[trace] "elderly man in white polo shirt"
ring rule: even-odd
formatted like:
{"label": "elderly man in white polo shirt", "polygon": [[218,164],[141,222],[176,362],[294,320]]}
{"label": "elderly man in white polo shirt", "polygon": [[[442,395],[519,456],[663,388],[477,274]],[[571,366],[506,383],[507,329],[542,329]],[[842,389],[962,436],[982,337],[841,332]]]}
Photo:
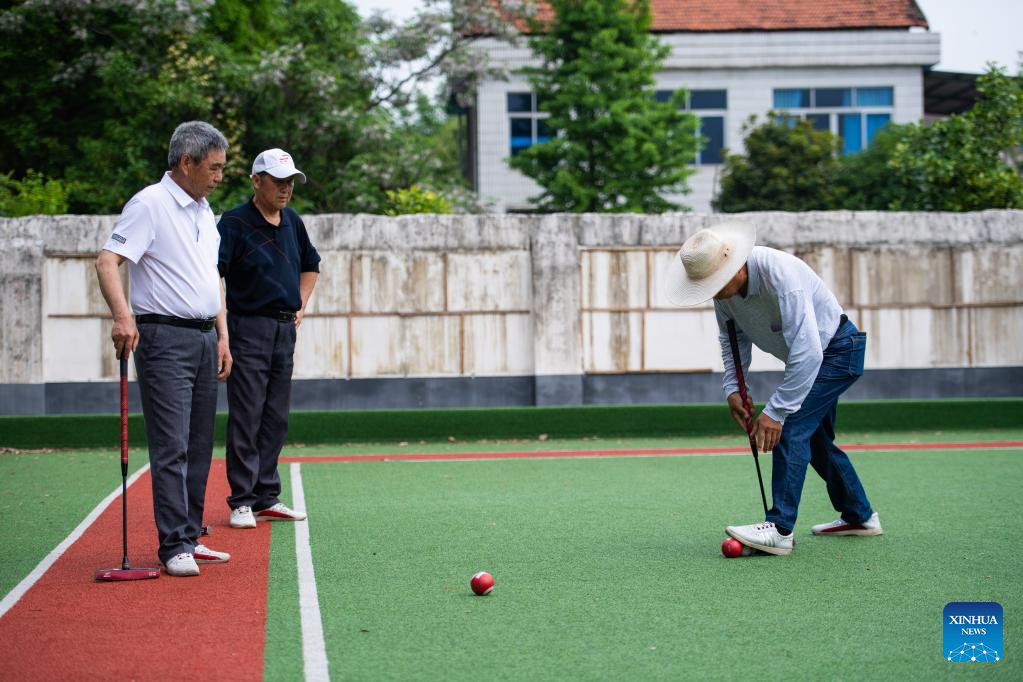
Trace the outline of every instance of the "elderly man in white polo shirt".
{"label": "elderly man in white polo shirt", "polygon": [[[159,543],[158,554],[170,576],[199,575],[198,563],[223,563],[231,557],[199,543],[206,485],[211,462],[218,379],[226,379],[231,367],[226,320],[217,268],[219,236],[207,197],[219,184],[226,161],[227,140],[214,126],[198,120],[179,124],[171,137],[168,156],[169,170],[157,184],[146,187],[128,201],[96,263],[101,290],[113,316],[112,340],[119,358],[134,352],[150,457],[154,511]],[[127,303],[118,270],[127,259],[131,287],[131,308]]]}
{"label": "elderly man in white polo shirt", "polygon": [[815,535],[880,535],[882,531],[877,513],[872,510],[857,474],[847,455],[834,444],[838,399],[863,373],[866,338],[848,319],[831,291],[808,265],[791,254],[755,244],[755,227],[741,223],[727,223],[697,232],[687,240],[671,264],[664,283],[665,294],[671,303],[682,307],[699,305],[713,298],[724,367],[724,392],[733,418],[744,431],[755,410],[751,400],[741,400],[726,325],[734,320],[743,370],[749,370],[752,343],[786,363],[782,381],[751,426],[759,449],[772,451],[772,507],[763,523],[726,527],[726,533],[747,546],[775,555],[791,554],[794,544],[792,535],[808,464],[825,480],[828,493],[840,519],[812,527]]}

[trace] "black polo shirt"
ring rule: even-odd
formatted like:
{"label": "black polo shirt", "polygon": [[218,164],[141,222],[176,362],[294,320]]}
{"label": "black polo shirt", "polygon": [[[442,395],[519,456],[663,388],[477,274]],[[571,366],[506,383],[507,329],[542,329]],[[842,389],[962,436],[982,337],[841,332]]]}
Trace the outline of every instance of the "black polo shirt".
{"label": "black polo shirt", "polygon": [[283,311],[296,313],[301,307],[299,281],[301,272],[319,272],[320,256],[310,242],[304,223],[295,211],[289,208],[282,208],[280,226],[275,226],[266,221],[251,199],[247,203],[223,213],[218,226],[221,238],[218,265],[219,273],[226,281],[226,301],[228,311],[235,314],[270,314]]}

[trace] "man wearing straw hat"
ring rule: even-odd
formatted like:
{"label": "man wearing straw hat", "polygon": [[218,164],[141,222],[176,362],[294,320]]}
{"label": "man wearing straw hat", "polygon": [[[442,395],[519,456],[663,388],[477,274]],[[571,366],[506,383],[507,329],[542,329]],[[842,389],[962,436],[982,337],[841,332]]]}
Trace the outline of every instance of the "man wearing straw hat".
{"label": "man wearing straw hat", "polygon": [[672,304],[683,307],[696,306],[713,299],[725,372],[723,386],[731,414],[743,430],[754,412],[752,400],[741,398],[726,327],[728,320],[734,321],[743,371],[749,370],[752,343],[786,363],[783,380],[752,423],[752,434],[759,449],[772,451],[772,506],[762,523],[726,527],[726,533],[745,545],[775,555],[790,555],[794,544],[793,531],[808,464],[824,479],[831,502],[841,518],[812,528],[814,535],[880,535],[882,531],[877,512],[873,511],[854,468],[846,454],[834,444],[838,397],[863,374],[866,337],[847,318],[832,292],[808,265],[794,256],[768,247],[755,246],[756,228],[745,223],[726,223],[696,232],[684,244],[672,262],[664,282],[665,294]]}

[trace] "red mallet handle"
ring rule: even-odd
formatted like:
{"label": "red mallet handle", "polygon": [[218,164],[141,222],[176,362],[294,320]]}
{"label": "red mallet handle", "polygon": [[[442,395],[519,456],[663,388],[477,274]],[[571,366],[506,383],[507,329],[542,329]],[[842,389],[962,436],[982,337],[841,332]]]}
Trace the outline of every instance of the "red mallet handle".
{"label": "red mallet handle", "polygon": [[[748,400],[748,395],[743,372],[734,320],[727,320],[726,325],[736,377],[739,387],[739,391],[744,407],[747,407]],[[746,431],[750,436],[752,442],[752,415],[748,414],[746,418]]]}

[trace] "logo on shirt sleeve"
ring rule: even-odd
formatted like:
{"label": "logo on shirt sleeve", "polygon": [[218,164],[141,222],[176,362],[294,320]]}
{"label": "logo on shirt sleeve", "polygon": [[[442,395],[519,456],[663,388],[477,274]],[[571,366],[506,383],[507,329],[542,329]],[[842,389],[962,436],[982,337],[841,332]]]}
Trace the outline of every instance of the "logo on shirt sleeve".
{"label": "logo on shirt sleeve", "polygon": [[125,237],[121,235],[116,233],[112,233],[111,238],[116,241],[124,245],[127,241]]}

